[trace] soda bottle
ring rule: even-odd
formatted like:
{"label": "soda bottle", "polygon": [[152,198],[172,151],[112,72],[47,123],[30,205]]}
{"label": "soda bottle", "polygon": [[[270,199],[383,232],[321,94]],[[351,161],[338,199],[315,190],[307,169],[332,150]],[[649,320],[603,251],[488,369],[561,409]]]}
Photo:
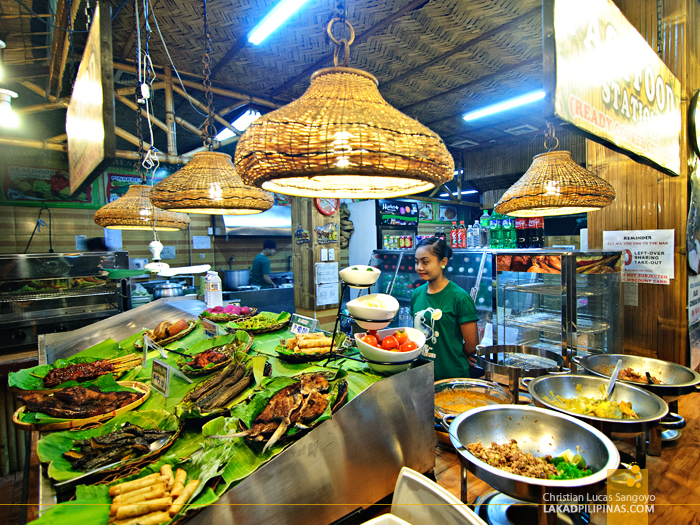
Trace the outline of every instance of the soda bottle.
{"label": "soda bottle", "polygon": [[515,234],[514,223],[512,218],[506,215],[507,216],[502,216],[502,247],[504,248],[511,249],[515,248]]}
{"label": "soda bottle", "polygon": [[532,217],[528,219],[529,239],[529,248],[543,248],[543,225],[544,219],[541,217]]}
{"label": "soda bottle", "polygon": [[475,220],[473,225],[472,228],[474,236],[474,247],[475,249],[479,249],[482,247],[481,242],[481,229],[478,220]]}
{"label": "soda bottle", "polygon": [[495,249],[501,248],[501,234],[502,224],[500,216],[494,210],[489,220],[490,238],[490,248]]}
{"label": "soda bottle", "polygon": [[516,248],[521,249],[529,247],[528,222],[528,218],[519,217],[515,219],[516,243]]}
{"label": "soda bottle", "polygon": [[446,241],[446,234],[444,225],[441,229],[440,233],[440,237],[445,241]]}
{"label": "soda bottle", "polygon": [[464,221],[460,221],[459,230],[458,229],[459,237],[458,235],[459,243],[458,247],[462,249],[468,248],[467,247],[467,235],[468,233],[464,225]]}
{"label": "soda bottle", "polygon": [[450,235],[451,247],[453,248],[457,248],[458,246],[458,234],[457,225],[456,221],[452,221],[451,229],[450,231]]}
{"label": "soda bottle", "polygon": [[489,221],[490,219],[487,210],[485,210],[479,220],[480,222],[480,226],[481,240],[480,245],[487,250],[490,246],[490,230]]}

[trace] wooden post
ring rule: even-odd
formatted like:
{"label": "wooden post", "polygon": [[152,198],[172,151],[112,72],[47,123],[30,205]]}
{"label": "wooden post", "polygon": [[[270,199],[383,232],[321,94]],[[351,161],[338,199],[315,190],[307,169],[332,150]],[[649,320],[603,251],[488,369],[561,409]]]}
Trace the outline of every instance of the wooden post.
{"label": "wooden post", "polygon": [[[333,329],[339,304],[317,306],[315,272],[315,263],[321,263],[321,249],[335,249],[335,259],[327,262],[337,262],[340,270],[340,242],[318,245],[318,234],[313,230],[317,226],[323,226],[334,221],[339,226],[340,218],[339,211],[331,216],[322,215],[315,208],[312,198],[291,197],[292,231],[296,230],[299,224],[304,229],[309,231],[310,242],[305,244],[297,244],[293,236],[292,252],[293,256],[294,300],[297,314],[318,319],[322,329],[329,331]],[[340,283],[338,287],[340,294]]]}
{"label": "wooden post", "polygon": [[166,127],[168,151],[169,155],[177,156],[176,130],[174,102],[172,85],[172,73],[170,67],[165,67],[165,77],[166,81],[165,92]]}

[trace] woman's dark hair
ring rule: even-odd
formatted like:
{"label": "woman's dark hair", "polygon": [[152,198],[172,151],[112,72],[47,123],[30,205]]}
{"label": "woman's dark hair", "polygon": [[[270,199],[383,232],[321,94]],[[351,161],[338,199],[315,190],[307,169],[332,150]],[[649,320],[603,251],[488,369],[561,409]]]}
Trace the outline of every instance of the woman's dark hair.
{"label": "woman's dark hair", "polygon": [[265,240],[263,245],[263,249],[276,249],[276,243],[274,240],[268,239],[269,240]]}
{"label": "woman's dark hair", "polygon": [[441,237],[428,237],[420,240],[415,248],[428,247],[430,252],[440,260],[444,258],[451,259],[453,251]]}

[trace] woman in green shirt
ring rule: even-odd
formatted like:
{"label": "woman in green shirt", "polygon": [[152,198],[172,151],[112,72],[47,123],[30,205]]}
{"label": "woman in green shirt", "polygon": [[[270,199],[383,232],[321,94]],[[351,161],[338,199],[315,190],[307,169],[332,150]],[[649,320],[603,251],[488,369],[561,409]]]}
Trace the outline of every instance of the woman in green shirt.
{"label": "woman in green shirt", "polygon": [[414,319],[414,326],[426,334],[426,342],[422,355],[434,361],[434,377],[436,381],[451,378],[469,378],[469,363],[476,364],[474,356],[478,342],[477,315],[474,303],[468,293],[445,277],[444,272],[453,250],[441,238],[433,237],[421,240],[417,245],[415,256],[416,270],[421,279],[428,284],[417,287],[412,294],[410,312]]}

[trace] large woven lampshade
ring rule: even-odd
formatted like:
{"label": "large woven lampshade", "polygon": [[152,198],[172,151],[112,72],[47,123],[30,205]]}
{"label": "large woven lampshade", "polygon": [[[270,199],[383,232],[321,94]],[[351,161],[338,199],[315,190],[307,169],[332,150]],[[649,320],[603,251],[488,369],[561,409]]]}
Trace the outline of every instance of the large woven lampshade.
{"label": "large woven lampshade", "polygon": [[[568,151],[548,151],[534,157],[531,165],[525,174],[501,196],[494,209],[498,213],[518,217],[531,217],[565,215],[595,211],[611,204],[615,199],[616,193],[611,184],[576,163]],[[545,147],[550,142],[559,143],[554,136],[554,130],[550,123],[546,133]]]}
{"label": "large woven lampshade", "polygon": [[149,200],[150,186],[144,185],[131,185],[126,194],[101,208],[95,213],[94,218],[95,223],[102,227],[110,229],[139,230],[176,231],[186,229],[191,220],[185,213],[175,213],[160,209],[154,207]]}
{"label": "large woven lampshade", "polygon": [[[235,154],[235,166],[245,182],[273,192],[302,197],[366,198],[393,197],[423,192],[453,179],[454,162],[440,137],[428,128],[389,105],[380,94],[376,78],[367,72],[346,67],[332,67],[319,70],[311,76],[311,84],[302,96],[289,104],[259,118],[250,125],[239,140]],[[330,22],[328,32],[334,42],[330,29],[335,19]]]}
{"label": "large woven lampshade", "polygon": [[155,185],[150,195],[150,200],[155,206],[172,211],[200,214],[223,215],[236,215],[260,213],[273,207],[274,198],[271,193],[244,184],[232,164],[230,155],[211,151],[194,153],[192,160],[180,170]]}

